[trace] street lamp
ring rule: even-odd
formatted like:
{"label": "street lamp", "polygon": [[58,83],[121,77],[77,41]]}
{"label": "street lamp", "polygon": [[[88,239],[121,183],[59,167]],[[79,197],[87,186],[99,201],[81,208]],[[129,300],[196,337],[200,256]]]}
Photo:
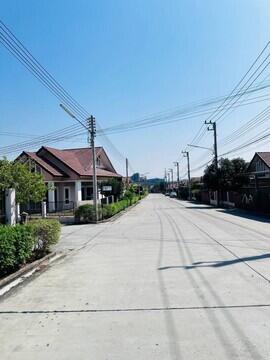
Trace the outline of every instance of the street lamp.
{"label": "street lamp", "polygon": [[208,150],[212,152],[214,155],[214,150],[211,148],[201,146],[189,144],[187,144],[187,146],[197,148]]}

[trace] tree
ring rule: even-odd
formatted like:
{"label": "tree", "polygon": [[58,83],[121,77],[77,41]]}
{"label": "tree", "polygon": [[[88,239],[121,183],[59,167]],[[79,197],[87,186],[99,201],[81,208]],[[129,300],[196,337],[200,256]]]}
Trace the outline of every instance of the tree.
{"label": "tree", "polygon": [[218,174],[216,171],[214,163],[210,164],[205,170],[204,174],[203,181],[207,188],[213,190],[217,190],[218,188],[222,190],[236,190],[247,184],[249,180],[248,178],[247,171],[248,164],[245,160],[241,158],[237,158],[230,160],[226,158],[221,158],[219,161]]}
{"label": "tree", "polygon": [[[113,195],[118,199],[122,194],[123,192],[123,184],[121,180],[122,179],[118,180],[114,178],[110,179],[101,183],[101,194],[108,196]],[[111,186],[113,190],[109,191],[104,191],[102,190],[103,186]]]}
{"label": "tree", "polygon": [[5,159],[0,161],[0,190],[3,191],[9,188],[14,188],[16,192],[16,201],[19,203],[26,203],[31,201],[36,202],[42,201],[46,195],[47,187],[45,183],[42,175],[34,172],[29,171],[28,167],[24,164],[14,161],[9,161]]}

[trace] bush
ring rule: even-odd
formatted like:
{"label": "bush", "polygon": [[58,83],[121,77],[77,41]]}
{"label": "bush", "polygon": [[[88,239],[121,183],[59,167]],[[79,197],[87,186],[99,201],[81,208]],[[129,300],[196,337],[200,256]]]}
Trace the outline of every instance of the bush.
{"label": "bush", "polygon": [[31,230],[35,241],[35,245],[34,250],[36,257],[41,257],[48,253],[49,253],[50,246],[56,244],[60,238],[61,226],[58,220],[41,219],[39,220],[35,220],[30,222],[28,226]]}
{"label": "bush", "polygon": [[[131,196],[126,196],[121,200],[117,202],[110,204],[106,204],[102,206],[99,205],[99,218],[106,219],[111,217],[128,207],[133,204],[134,204],[140,200],[143,196],[135,195]],[[90,223],[94,221],[95,219],[94,205],[90,205],[86,204],[88,205],[83,205],[78,208],[75,212],[75,221],[78,223]]]}
{"label": "bush", "polygon": [[30,227],[26,225],[18,225],[13,227],[9,226],[0,226],[0,276],[5,275],[19,268],[19,266],[24,264],[27,260],[31,258],[34,245],[35,241],[32,231]]}
{"label": "bush", "polygon": [[[77,208],[75,212],[75,222],[80,223],[86,223],[93,222],[95,219],[95,211],[94,206],[90,204],[85,204],[87,205],[83,205]],[[98,211],[100,215],[101,213],[101,207],[102,206],[98,205]]]}

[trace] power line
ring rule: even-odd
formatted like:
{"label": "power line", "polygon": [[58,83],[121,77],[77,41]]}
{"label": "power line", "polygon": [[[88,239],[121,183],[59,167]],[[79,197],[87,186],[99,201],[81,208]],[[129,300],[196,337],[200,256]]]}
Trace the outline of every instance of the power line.
{"label": "power line", "polygon": [[[30,52],[0,19],[0,41],[13,56],[24,66],[55,96],[63,103],[72,110],[76,114],[78,118],[83,119],[83,123],[89,117],[89,113],[66,91],[60,83],[56,81],[54,77],[44,68]],[[106,139],[107,143],[112,147],[112,142],[108,139],[105,133],[103,139]],[[124,160],[125,156],[121,154],[118,149],[118,155],[120,154]],[[113,145],[114,150],[117,149]]]}
{"label": "power line", "polygon": [[[222,118],[234,105],[243,95],[247,94],[249,89],[251,88],[254,83],[265,70],[269,66],[270,62],[268,62],[254,79],[248,84],[249,82],[262,66],[266,62],[270,55],[270,52],[261,63],[249,77],[241,87],[238,91],[237,89],[242,83],[254,67],[255,65],[269,46],[270,42],[268,42],[263,49],[256,58],[247,71],[236,85],[232,90],[228,96],[222,103],[205,121],[211,120],[216,122]],[[202,125],[190,144],[197,145],[199,142],[206,133],[206,128],[205,130]],[[234,95],[235,101],[231,103],[232,99],[232,95]],[[248,86],[245,88],[246,84]]]}

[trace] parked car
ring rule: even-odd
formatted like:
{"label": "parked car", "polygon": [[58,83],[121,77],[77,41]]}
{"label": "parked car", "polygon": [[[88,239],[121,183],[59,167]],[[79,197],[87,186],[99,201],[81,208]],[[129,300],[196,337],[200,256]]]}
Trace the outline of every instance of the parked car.
{"label": "parked car", "polygon": [[172,198],[176,198],[177,197],[177,193],[173,191],[170,193],[170,197]]}
{"label": "parked car", "polygon": [[167,192],[166,191],[165,196],[170,196],[170,194],[171,193]]}

